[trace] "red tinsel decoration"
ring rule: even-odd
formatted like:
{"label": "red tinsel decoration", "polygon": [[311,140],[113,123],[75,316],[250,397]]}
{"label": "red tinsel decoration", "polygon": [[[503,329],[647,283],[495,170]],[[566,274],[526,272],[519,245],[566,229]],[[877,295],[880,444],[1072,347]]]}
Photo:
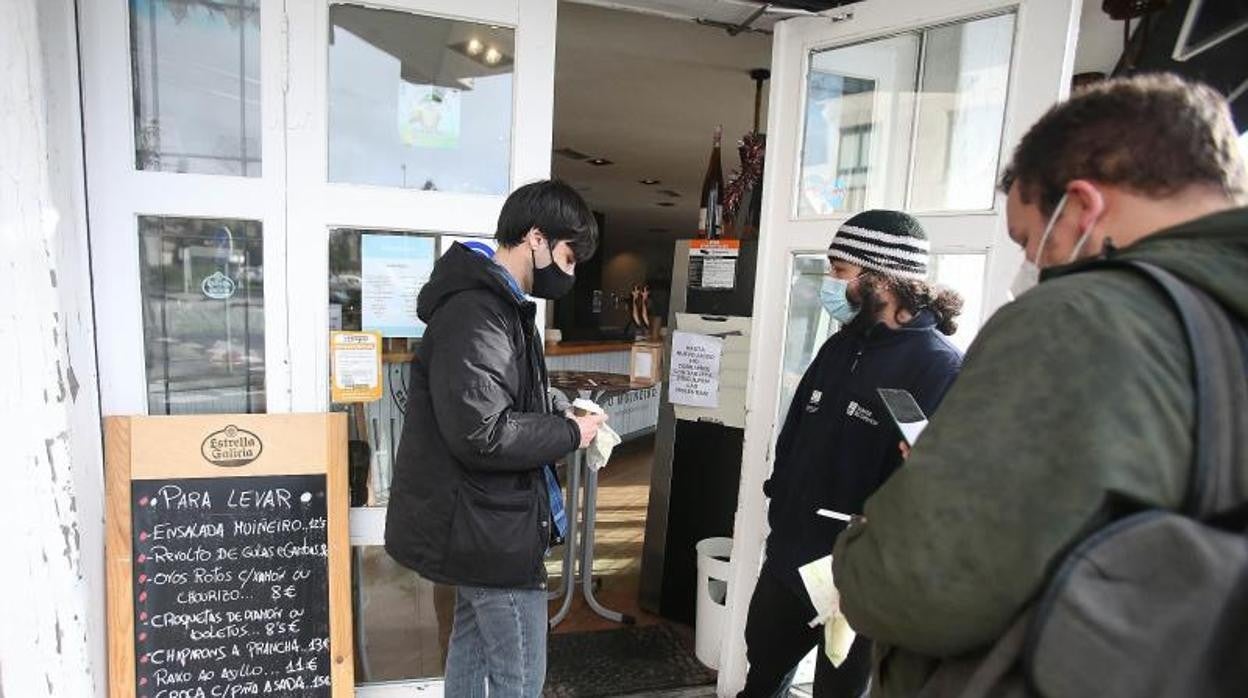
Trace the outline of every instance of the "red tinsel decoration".
{"label": "red tinsel decoration", "polygon": [[733,178],[725,188],[723,204],[725,218],[731,221],[736,221],[740,207],[747,193],[761,185],[761,178],[765,153],[765,139],[760,133],[752,132],[745,135],[738,144],[741,161],[741,167],[733,173]]}

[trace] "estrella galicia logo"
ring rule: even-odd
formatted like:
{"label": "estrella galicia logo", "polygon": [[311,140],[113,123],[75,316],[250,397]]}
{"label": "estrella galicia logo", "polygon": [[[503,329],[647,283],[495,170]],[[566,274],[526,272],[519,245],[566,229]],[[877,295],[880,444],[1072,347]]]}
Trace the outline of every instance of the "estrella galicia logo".
{"label": "estrella galicia logo", "polygon": [[259,458],[263,449],[263,443],[257,435],[234,425],[229,425],[223,429],[209,434],[201,445],[201,455],[209,462],[217,466],[230,468],[245,466]]}
{"label": "estrella galicia logo", "polygon": [[236,289],[236,282],[218,270],[212,274],[204,278],[201,284],[201,290],[206,297],[217,300],[224,300],[233,296]]}

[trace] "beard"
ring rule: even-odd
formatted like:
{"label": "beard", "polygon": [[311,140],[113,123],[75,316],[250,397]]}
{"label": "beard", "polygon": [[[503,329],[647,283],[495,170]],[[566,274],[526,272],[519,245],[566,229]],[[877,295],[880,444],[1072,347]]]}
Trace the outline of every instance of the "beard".
{"label": "beard", "polygon": [[860,277],[856,288],[858,299],[850,298],[851,302],[856,302],[860,311],[846,327],[853,332],[864,332],[878,324],[883,310],[886,305],[877,286],[878,280],[874,278],[869,273]]}

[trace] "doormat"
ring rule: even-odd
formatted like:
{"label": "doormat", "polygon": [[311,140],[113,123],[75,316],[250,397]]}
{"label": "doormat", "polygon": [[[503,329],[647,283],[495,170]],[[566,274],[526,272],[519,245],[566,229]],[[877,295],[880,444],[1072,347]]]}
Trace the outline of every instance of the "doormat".
{"label": "doormat", "polygon": [[549,637],[545,698],[596,698],[713,684],[717,674],[703,666],[670,626],[660,625],[636,626],[604,631],[558,634]]}

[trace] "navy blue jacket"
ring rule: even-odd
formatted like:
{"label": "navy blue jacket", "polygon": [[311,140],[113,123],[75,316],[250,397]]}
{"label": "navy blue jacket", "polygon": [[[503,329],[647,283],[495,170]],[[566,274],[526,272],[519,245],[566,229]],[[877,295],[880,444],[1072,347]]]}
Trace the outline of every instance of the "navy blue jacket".
{"label": "navy blue jacket", "polygon": [[861,514],[866,501],[903,462],[898,446],[901,436],[877,394],[877,388],[901,388],[910,392],[926,414],[931,415],[960,371],[963,355],[936,327],[935,315],[924,309],[910,324],[895,330],[881,323],[864,329],[853,323],[828,339],[806,371],[791,404],[776,446],[773,471],[763,490],[770,499],[769,518],[771,532],[767,542],[767,566],[802,597],[806,597],[796,568],[830,553],[845,523],[816,515],[816,509],[824,508],[849,514]]}

